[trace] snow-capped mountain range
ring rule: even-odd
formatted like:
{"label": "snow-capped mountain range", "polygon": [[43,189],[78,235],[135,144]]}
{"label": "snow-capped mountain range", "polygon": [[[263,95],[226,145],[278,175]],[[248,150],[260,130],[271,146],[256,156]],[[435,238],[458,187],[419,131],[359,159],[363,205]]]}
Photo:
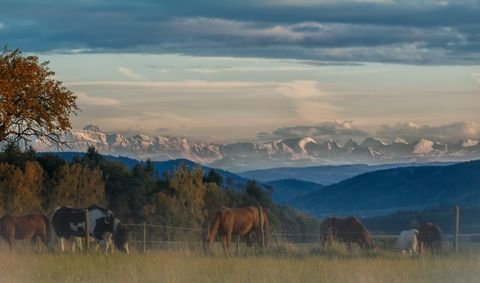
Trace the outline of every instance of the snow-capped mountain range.
{"label": "snow-capped mountain range", "polygon": [[[285,139],[266,142],[242,142],[225,144],[193,141],[188,138],[139,135],[127,137],[117,133],[105,133],[95,126],[90,125],[81,130],[73,130],[66,133],[64,138],[71,146],[63,151],[86,151],[89,146],[94,146],[100,153],[126,156],[141,159],[150,159],[156,161],[184,158],[206,165],[236,171],[275,167],[323,165],[328,164],[354,164],[358,163],[375,164],[388,163],[468,160],[480,158],[480,141],[471,139],[463,140],[456,143],[443,143],[427,139],[422,139],[410,143],[398,137],[389,143],[377,138],[369,137],[360,143],[350,140],[341,144],[334,140],[318,141],[311,137]],[[34,146],[38,151],[58,151],[58,148],[50,148],[37,142]]]}

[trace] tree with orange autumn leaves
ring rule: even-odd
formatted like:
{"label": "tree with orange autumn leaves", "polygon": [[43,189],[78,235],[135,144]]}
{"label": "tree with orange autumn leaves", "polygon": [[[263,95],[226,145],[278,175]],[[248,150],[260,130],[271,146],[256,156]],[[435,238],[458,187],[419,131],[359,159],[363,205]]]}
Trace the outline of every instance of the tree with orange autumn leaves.
{"label": "tree with orange autumn leaves", "polygon": [[62,132],[71,128],[70,116],[77,113],[79,109],[76,103],[76,98],[71,91],[65,88],[60,81],[54,79],[55,73],[48,68],[49,61],[42,62],[35,56],[23,56],[21,51],[4,49],[0,57],[0,142],[12,142],[27,145],[32,139],[37,138],[49,144],[58,145],[63,144],[61,137]]}

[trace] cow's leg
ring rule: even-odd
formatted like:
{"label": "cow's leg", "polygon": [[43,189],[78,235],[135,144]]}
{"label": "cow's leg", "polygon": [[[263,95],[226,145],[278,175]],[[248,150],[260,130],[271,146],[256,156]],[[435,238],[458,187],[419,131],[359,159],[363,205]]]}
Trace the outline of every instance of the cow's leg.
{"label": "cow's leg", "polygon": [[112,235],[111,233],[107,233],[105,237],[105,244],[106,242],[105,250],[105,254],[108,254],[110,249],[110,253],[113,253],[114,248],[113,246],[112,239]]}
{"label": "cow's leg", "polygon": [[66,238],[60,237],[60,243],[61,251],[63,254],[65,247],[65,239]]}
{"label": "cow's leg", "polygon": [[77,245],[78,247],[78,248],[81,254],[82,250],[83,252],[82,238],[80,237],[72,237],[72,252],[74,253],[76,249]]}

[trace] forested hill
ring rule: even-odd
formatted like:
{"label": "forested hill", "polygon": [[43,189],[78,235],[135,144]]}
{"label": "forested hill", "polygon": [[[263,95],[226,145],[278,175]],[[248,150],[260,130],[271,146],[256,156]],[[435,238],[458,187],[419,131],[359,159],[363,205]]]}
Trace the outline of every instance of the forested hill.
{"label": "forested hill", "polygon": [[[271,231],[309,234],[318,231],[319,221],[309,217],[290,207],[273,203],[271,191],[262,184],[248,180],[237,187],[229,186],[228,180],[215,170],[209,170],[206,175],[203,168],[184,160],[163,163],[164,167],[157,168],[152,161],[141,162],[130,159],[120,160],[114,157],[102,156],[91,146],[85,154],[62,156],[52,153],[37,154],[33,149],[23,152],[16,144],[9,144],[0,155],[0,216],[5,214],[22,215],[36,213],[50,214],[54,208],[59,206],[86,207],[96,203],[113,211],[118,218],[127,223],[147,223],[172,226],[187,227],[196,231],[205,227],[214,214],[222,207],[231,207],[260,206],[267,209]],[[162,169],[170,174],[160,174]]]}
{"label": "forested hill", "polygon": [[273,192],[272,197],[275,202],[279,203],[286,204],[290,202],[295,199],[320,189],[324,187],[323,185],[312,182],[308,182],[294,179],[283,179],[264,183],[268,186],[272,187]]}
{"label": "forested hill", "polygon": [[[221,175],[226,184],[232,187],[239,187],[245,184],[249,179],[243,177],[225,170],[213,168],[201,165],[187,159],[174,159],[176,160],[160,161],[152,161],[152,164],[157,175],[159,176],[163,176],[167,173],[172,174],[174,170],[183,166],[187,167],[189,169],[193,169],[197,166],[200,166],[204,174],[207,174],[213,169]],[[104,158],[109,160],[116,161],[120,162],[126,165],[130,168],[132,168],[136,165],[143,164],[146,162],[122,156],[103,155]],[[58,152],[54,153],[66,160],[70,161],[75,158],[81,158],[86,154],[82,152]]]}
{"label": "forested hill", "polygon": [[291,204],[302,210],[318,216],[325,215],[340,215],[355,214],[359,215],[378,214],[383,214],[403,209],[421,209],[446,205],[457,204],[468,207],[480,206],[480,160],[477,160],[443,167],[433,166],[400,168],[384,170],[363,174],[305,195],[294,200]]}

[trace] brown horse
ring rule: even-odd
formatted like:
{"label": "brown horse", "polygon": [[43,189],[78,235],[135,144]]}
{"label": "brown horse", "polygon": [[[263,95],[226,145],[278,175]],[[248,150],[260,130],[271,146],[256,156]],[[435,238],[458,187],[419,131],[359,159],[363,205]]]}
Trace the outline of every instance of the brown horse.
{"label": "brown horse", "polygon": [[442,245],[442,233],[438,225],[433,224],[429,222],[427,222],[419,225],[418,229],[419,233],[418,234],[419,250],[420,254],[424,248],[431,251],[433,253],[437,253],[441,251]]}
{"label": "brown horse", "polygon": [[324,248],[333,241],[337,241],[346,243],[349,250],[351,250],[352,243],[356,243],[363,249],[368,249],[372,250],[376,247],[368,231],[364,225],[355,217],[348,217],[344,219],[334,217],[330,217],[325,220],[321,223],[320,230],[321,236],[321,243]]}
{"label": "brown horse", "polygon": [[[224,251],[226,254],[231,242],[232,236],[247,236],[247,244],[251,244],[251,239],[250,235],[253,231],[255,233],[260,245],[261,233],[261,228],[259,208],[250,206],[249,207],[237,208],[222,208],[218,211],[216,213],[209,225],[207,238],[206,241],[206,248],[208,251],[218,232],[221,238]],[[266,210],[262,208],[262,217],[265,246],[267,246],[268,238],[268,232],[269,228]]]}
{"label": "brown horse", "polygon": [[50,220],[44,215],[32,215],[20,216],[4,215],[0,220],[0,233],[3,238],[7,241],[12,251],[13,249],[14,240],[31,239],[33,245],[33,241],[39,238],[46,245],[49,250],[50,246],[51,232],[50,224]]}

